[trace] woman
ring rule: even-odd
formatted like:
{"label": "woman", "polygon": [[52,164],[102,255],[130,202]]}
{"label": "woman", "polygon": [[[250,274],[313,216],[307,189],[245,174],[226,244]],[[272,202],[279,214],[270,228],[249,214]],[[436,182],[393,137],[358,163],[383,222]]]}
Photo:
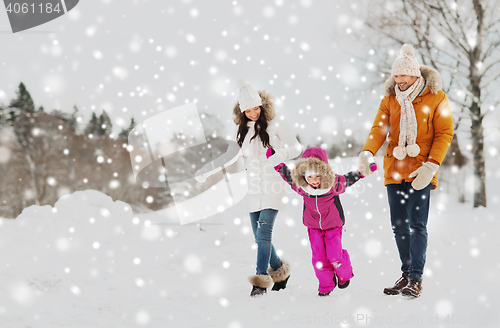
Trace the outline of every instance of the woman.
{"label": "woman", "polygon": [[[246,201],[247,209],[250,213],[251,224],[257,246],[257,265],[256,274],[248,278],[253,287],[251,296],[257,296],[266,293],[268,288],[274,283],[272,290],[279,290],[285,288],[290,275],[290,264],[279,258],[271,241],[274,222],[279,210],[283,208],[282,199],[286,190],[286,185],[282,180],[279,174],[274,170],[274,166],[300,155],[301,151],[301,146],[284,120],[275,118],[274,106],[272,96],[265,91],[255,91],[253,87],[244,81],[239,81],[239,98],[233,110],[234,123],[238,125],[236,139],[246,159],[248,190]],[[271,146],[276,153],[267,160],[266,151]]]}

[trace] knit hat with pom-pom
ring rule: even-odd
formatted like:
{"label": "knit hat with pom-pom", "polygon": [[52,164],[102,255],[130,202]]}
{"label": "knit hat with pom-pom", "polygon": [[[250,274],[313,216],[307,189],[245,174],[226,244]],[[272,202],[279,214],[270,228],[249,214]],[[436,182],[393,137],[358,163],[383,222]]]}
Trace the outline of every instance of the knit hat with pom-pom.
{"label": "knit hat with pom-pom", "polygon": [[409,44],[404,44],[400,50],[400,55],[396,59],[392,67],[392,75],[405,75],[421,77],[420,66],[414,56],[414,48]]}
{"label": "knit hat with pom-pom", "polygon": [[262,100],[258,93],[246,80],[240,79],[238,82],[239,91],[239,95],[238,99],[241,112],[243,112],[248,109],[263,105],[262,104]]}

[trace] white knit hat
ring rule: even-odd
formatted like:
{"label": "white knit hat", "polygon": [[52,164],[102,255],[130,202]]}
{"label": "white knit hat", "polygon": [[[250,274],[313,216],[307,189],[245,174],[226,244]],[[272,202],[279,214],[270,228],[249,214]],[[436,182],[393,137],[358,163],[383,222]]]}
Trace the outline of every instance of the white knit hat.
{"label": "white knit hat", "polygon": [[263,105],[262,104],[262,100],[258,93],[248,82],[243,79],[238,80],[239,91],[239,95],[238,99],[241,112],[243,112],[248,109]]}
{"label": "white knit hat", "polygon": [[316,171],[312,170],[306,170],[303,175],[306,179],[308,176],[317,175],[319,174]]}
{"label": "white knit hat", "polygon": [[407,75],[421,77],[420,66],[414,56],[414,48],[409,44],[404,44],[400,50],[400,54],[395,61],[392,67],[392,75]]}

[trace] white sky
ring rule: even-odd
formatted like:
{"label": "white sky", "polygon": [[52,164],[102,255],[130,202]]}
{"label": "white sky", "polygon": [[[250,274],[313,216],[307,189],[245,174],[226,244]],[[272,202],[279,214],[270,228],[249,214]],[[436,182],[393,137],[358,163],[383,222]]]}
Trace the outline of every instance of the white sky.
{"label": "white sky", "polygon": [[341,1],[194,1],[129,1],[103,0],[99,1],[82,1],[68,14],[53,21],[24,32],[12,35],[6,12],[0,13],[0,35],[3,51],[0,58],[0,73],[3,78],[0,83],[0,101],[6,103],[13,97],[19,83],[24,82],[31,93],[37,106],[43,105],[48,112],[56,108],[71,113],[74,104],[80,108],[85,122],[89,119],[92,110],[108,109],[117,133],[120,123],[128,126],[131,116],[141,121],[161,111],[196,100],[198,109],[220,116],[223,121],[230,122],[226,134],[232,131],[231,110],[237,99],[236,80],[246,78],[256,89],[266,89],[278,99],[278,111],[284,114],[304,140],[312,140],[319,136],[319,129],[330,134],[337,130],[341,133],[360,124],[357,112],[371,110],[364,123],[371,124],[377,108],[378,100],[369,106],[357,105],[358,92],[346,91],[346,87],[361,87],[358,63],[351,63],[349,54],[338,46],[340,38],[350,37],[343,30],[354,24],[353,20],[341,15],[338,5],[342,5]]}
{"label": "white sky", "polygon": [[[370,58],[368,47],[355,40],[350,31],[363,28],[357,16],[363,8],[362,1],[275,0],[269,1],[133,0],[82,1],[69,13],[55,20],[24,32],[12,34],[6,12],[0,10],[0,40],[3,50],[0,56],[0,102],[5,104],[13,97],[19,83],[24,82],[38,106],[43,105],[48,112],[58,108],[69,113],[77,105],[86,124],[93,109],[99,114],[104,107],[112,118],[115,134],[128,125],[133,115],[138,123],[162,111],[196,101],[198,110],[218,115],[225,125],[227,135],[233,130],[231,111],[237,99],[237,80],[244,77],[257,89],[266,89],[277,98],[277,110],[286,116],[289,123],[306,143],[315,143],[318,136],[330,136],[329,142],[340,142],[347,130],[363,142],[378,108],[382,87],[378,86],[372,95],[373,76],[363,79],[366,64],[352,57]],[[498,131],[496,120],[489,120],[485,124]],[[487,142],[495,141],[489,131]],[[465,132],[469,124],[462,124]]]}

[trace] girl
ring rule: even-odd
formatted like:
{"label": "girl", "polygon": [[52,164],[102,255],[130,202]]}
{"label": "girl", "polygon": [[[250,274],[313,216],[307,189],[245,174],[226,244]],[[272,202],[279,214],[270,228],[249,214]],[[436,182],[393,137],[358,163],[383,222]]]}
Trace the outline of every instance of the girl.
{"label": "girl", "polygon": [[[308,233],[312,251],[312,263],[319,282],[319,296],[328,296],[338,283],[338,288],[346,288],[353,276],[352,268],[348,252],[342,248],[341,240],[342,236],[342,229],[345,222],[344,214],[339,195],[345,192],[346,188],[350,186],[363,177],[359,172],[350,172],[341,176],[334,174],[329,164],[325,150],[317,147],[307,148],[291,173],[286,165],[282,163],[274,168],[290,186],[295,191],[304,198],[303,224],[308,227]],[[270,148],[267,152],[267,156],[273,156],[274,150]],[[371,171],[376,170],[376,166],[372,164]]]}
{"label": "girl", "polygon": [[[239,80],[239,98],[233,109],[233,119],[237,127],[235,138],[245,159],[247,175],[248,192],[245,198],[247,209],[250,213],[251,224],[257,248],[257,263],[256,274],[248,278],[253,287],[251,293],[252,297],[264,294],[274,284],[272,290],[279,290],[285,288],[290,275],[290,268],[287,262],[279,258],[272,243],[272,232],[276,216],[283,207],[282,199],[285,195],[286,187],[279,175],[273,167],[287,160],[300,156],[301,146],[284,120],[275,118],[275,114],[272,96],[264,91],[256,91],[249,83]],[[275,154],[267,158],[266,152],[269,147],[275,148]],[[196,178],[201,181],[206,178],[202,175]]]}

